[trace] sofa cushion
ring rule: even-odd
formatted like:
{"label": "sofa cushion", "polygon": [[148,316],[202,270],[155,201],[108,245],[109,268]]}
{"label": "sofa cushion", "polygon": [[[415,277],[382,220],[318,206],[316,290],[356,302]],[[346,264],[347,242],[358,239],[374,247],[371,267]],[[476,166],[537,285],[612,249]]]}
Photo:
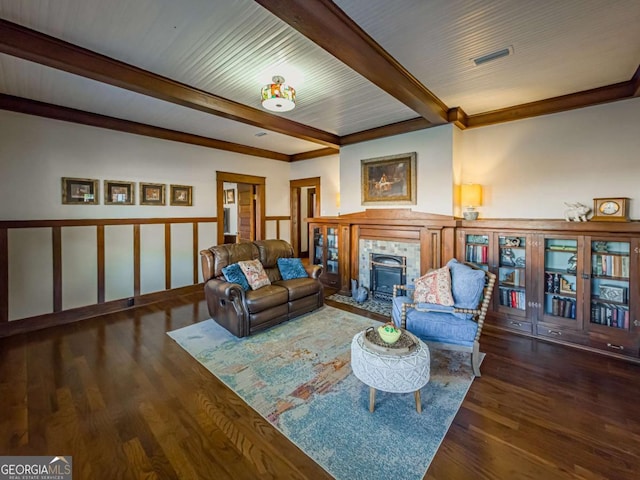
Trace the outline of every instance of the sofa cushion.
{"label": "sofa cushion", "polygon": [[319,292],[322,288],[321,284],[317,281],[308,277],[304,278],[300,278],[288,280],[283,280],[273,283],[287,289],[288,293],[288,300],[291,301],[307,296],[312,295]]}
{"label": "sofa cushion", "polygon": [[282,280],[288,280],[300,278],[308,278],[308,274],[304,267],[300,258],[279,258],[277,261],[278,268],[281,274]]}
{"label": "sofa cushion", "polygon": [[288,301],[288,291],[287,289],[277,285],[268,285],[258,289],[246,292],[245,299],[245,303],[250,313],[253,314],[282,305],[286,305]]}
{"label": "sofa cushion", "polygon": [[[458,262],[455,258],[446,263],[451,272],[452,292],[455,303],[455,307],[460,308],[476,309],[482,297],[483,291],[485,284],[485,272],[482,270],[477,270]],[[467,314],[460,314],[466,316]]]}
{"label": "sofa cushion", "polygon": [[451,291],[451,277],[449,268],[446,266],[439,269],[431,271],[416,280],[415,285],[414,300],[419,303],[425,303],[442,305],[446,306],[450,306],[454,305],[454,300]]}
{"label": "sofa cushion", "polygon": [[240,284],[244,291],[249,291],[250,287],[245,276],[240,267],[237,263],[222,268],[222,272],[225,278],[228,282]]}
{"label": "sofa cushion", "polygon": [[264,286],[270,285],[271,283],[262,265],[259,260],[251,260],[247,261],[242,261],[238,263],[247,280],[248,283],[252,290],[256,290]]}

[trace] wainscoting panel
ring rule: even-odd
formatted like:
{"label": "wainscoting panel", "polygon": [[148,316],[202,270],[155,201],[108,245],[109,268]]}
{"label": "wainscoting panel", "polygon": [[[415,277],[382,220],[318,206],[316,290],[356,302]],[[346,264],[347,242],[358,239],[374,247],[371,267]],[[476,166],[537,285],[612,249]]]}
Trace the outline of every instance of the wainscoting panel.
{"label": "wainscoting panel", "polygon": [[171,247],[170,251],[171,265],[171,289],[193,284],[193,228],[192,224],[171,224]]}
{"label": "wainscoting panel", "polygon": [[217,223],[211,222],[205,223],[203,222],[198,224],[198,248],[196,249],[198,254],[197,259],[197,282],[203,282],[202,273],[202,269],[199,255],[199,251],[206,249],[217,244]]}
{"label": "wainscoting panel", "polygon": [[140,225],[140,293],[142,294],[165,290],[165,225],[161,224],[154,225]]}
{"label": "wainscoting panel", "polygon": [[25,228],[23,229],[8,229],[8,320],[12,320],[49,313],[53,312],[53,267],[52,244],[52,228]]}
{"label": "wainscoting panel", "polygon": [[124,298],[129,298],[134,296],[134,229],[132,225],[108,225],[104,227],[105,262],[105,301],[114,300]]}
{"label": "wainscoting panel", "polygon": [[98,303],[98,268],[97,227],[93,226],[75,226],[61,228],[62,262],[62,309],[66,310]]}

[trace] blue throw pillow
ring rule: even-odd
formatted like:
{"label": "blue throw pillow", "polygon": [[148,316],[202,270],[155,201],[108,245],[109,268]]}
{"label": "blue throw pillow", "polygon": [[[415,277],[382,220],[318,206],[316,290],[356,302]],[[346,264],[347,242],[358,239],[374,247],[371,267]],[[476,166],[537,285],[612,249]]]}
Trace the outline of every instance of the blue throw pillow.
{"label": "blue throw pillow", "polygon": [[240,284],[244,291],[248,291],[250,287],[245,276],[240,267],[237,263],[222,268],[222,272],[225,278],[228,282]]}
{"label": "blue throw pillow", "polygon": [[485,282],[485,271],[473,269],[459,262],[454,258],[447,263],[451,273],[452,292],[456,308],[466,308],[473,309],[477,308],[483,293]]}
{"label": "blue throw pillow", "polygon": [[287,280],[299,278],[308,278],[308,274],[303,265],[300,258],[279,258],[277,261],[278,268],[280,272],[281,276],[283,280]]}

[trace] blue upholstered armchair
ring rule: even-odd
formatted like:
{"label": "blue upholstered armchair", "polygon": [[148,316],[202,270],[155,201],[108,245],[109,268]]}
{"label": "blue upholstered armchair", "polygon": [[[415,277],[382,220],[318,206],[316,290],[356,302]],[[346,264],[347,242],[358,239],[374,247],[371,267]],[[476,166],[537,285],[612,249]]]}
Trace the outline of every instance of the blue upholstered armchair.
{"label": "blue upholstered armchair", "polygon": [[429,273],[419,279],[411,286],[394,286],[392,318],[396,325],[409,331],[424,341],[437,344],[441,347],[471,352],[471,363],[475,377],[480,375],[479,340],[496,279],[495,274],[484,270],[472,263],[462,263],[452,258],[443,268]]}

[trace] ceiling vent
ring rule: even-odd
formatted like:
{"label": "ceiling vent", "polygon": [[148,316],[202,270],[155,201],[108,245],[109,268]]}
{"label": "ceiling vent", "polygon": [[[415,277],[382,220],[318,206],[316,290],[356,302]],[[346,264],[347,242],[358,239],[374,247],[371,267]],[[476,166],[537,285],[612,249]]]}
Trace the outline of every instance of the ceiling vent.
{"label": "ceiling vent", "polygon": [[513,46],[509,46],[509,47],[478,57],[472,59],[473,63],[477,66],[511,55],[514,53]]}

